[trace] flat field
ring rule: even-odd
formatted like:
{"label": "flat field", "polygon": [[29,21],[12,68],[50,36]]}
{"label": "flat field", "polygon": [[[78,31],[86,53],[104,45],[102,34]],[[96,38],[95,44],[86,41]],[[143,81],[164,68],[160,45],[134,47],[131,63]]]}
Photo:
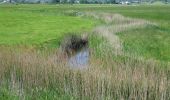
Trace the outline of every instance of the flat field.
{"label": "flat field", "polygon": [[[12,5],[7,4],[3,5],[0,5],[0,99],[5,100],[85,100],[154,100],[170,100],[170,18],[170,5],[113,5],[109,4],[95,5],[91,4],[87,5],[68,5],[70,4],[50,5],[26,4]],[[68,69],[67,60],[59,51],[60,43],[65,36],[69,34],[75,34],[80,35],[89,33],[89,48],[90,52],[88,68],[83,70]]]}
{"label": "flat field", "polygon": [[[58,7],[53,6],[52,8],[48,8],[51,6],[29,5],[25,5],[17,6],[7,5],[5,6],[1,6],[0,9],[0,31],[0,44],[3,45],[40,45],[46,42],[48,42],[52,40],[55,40],[56,47],[60,45],[59,44],[57,40],[61,40],[60,38],[69,33],[76,33],[91,30],[92,28],[96,23],[95,21],[88,19],[73,16],[69,15],[64,15],[63,11],[58,10]],[[50,10],[53,9],[52,11]]]}

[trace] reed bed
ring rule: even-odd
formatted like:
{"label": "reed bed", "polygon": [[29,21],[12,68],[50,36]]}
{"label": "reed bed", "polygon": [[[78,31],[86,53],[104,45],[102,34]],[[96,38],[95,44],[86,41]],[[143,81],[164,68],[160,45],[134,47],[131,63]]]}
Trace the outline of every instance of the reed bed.
{"label": "reed bed", "polygon": [[[0,57],[0,87],[7,88],[11,94],[18,97],[21,100],[25,100],[29,99],[34,100],[40,98],[40,97],[44,100],[50,99],[51,96],[54,100],[58,98],[63,99],[67,94],[68,98],[66,99],[89,100],[150,100],[170,100],[170,72],[167,64],[161,64],[155,61],[151,60],[146,61],[141,59],[131,59],[119,60],[119,61],[111,59],[110,56],[104,60],[95,57],[94,58],[95,54],[91,54],[90,61],[88,69],[82,70],[69,69],[67,63],[67,59],[63,57],[59,54],[55,52],[51,53],[43,52],[39,53],[38,51],[34,50],[29,51],[19,50],[14,50],[1,48]],[[42,93],[43,90],[48,96],[51,92],[47,91],[54,91],[49,97]]]}
{"label": "reed bed", "polygon": [[[51,100],[62,99],[66,100],[70,99],[77,100],[170,100],[170,66],[166,63],[162,63],[158,61],[154,60],[147,60],[136,55],[130,55],[124,52],[121,41],[116,33],[127,30],[132,28],[141,27],[151,24],[151,23],[144,20],[134,19],[124,17],[118,14],[114,14],[102,13],[100,14],[88,13],[85,15],[99,19],[105,22],[105,25],[96,27],[93,31],[98,36],[105,37],[106,41],[99,44],[93,49],[90,55],[90,61],[87,69],[71,69],[68,64],[68,59],[59,52],[59,50],[44,50],[31,49],[19,47],[19,49],[4,47],[0,47],[0,88],[3,96],[9,94],[16,98],[20,100]],[[98,51],[98,54],[95,52]]]}

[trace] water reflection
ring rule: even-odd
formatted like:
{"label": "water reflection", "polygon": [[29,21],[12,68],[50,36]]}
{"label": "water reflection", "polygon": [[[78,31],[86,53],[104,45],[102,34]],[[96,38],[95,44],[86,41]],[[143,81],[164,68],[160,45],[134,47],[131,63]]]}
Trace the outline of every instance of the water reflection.
{"label": "water reflection", "polygon": [[83,50],[79,52],[75,55],[69,58],[68,65],[71,67],[69,68],[76,69],[84,69],[88,67],[89,59],[89,51],[86,47],[86,49],[83,49]]}

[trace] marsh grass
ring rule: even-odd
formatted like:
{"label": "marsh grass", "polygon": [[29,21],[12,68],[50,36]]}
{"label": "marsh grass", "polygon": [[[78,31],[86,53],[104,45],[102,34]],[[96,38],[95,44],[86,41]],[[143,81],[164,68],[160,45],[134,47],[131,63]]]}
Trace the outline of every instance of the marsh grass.
{"label": "marsh grass", "polygon": [[169,60],[169,50],[170,52],[169,45],[169,39],[170,40],[168,35],[169,29],[162,28],[160,25],[160,23],[157,23],[157,21],[154,22],[150,20],[148,20],[133,18],[126,17],[119,14],[113,13],[92,12],[88,12],[87,11],[86,16],[90,16],[96,19],[101,20],[102,20],[104,24],[102,25],[97,26],[93,31],[96,35],[104,37],[110,44],[110,45],[115,52],[115,54],[122,55],[133,55],[147,59],[153,59],[168,62]]}
{"label": "marsh grass", "polygon": [[103,21],[104,24],[96,27],[93,31],[95,34],[101,37],[104,37],[108,42],[112,48],[116,55],[122,55],[124,52],[124,48],[122,42],[122,41],[117,34],[118,33],[133,29],[140,28],[151,25],[157,25],[146,20],[131,18],[122,16],[122,15],[114,13],[102,13],[88,12],[84,14],[87,16],[89,16],[99,20]]}
{"label": "marsh grass", "polygon": [[[14,97],[21,99],[37,99],[44,100],[52,98],[53,99],[57,98],[64,99],[80,99],[107,100],[120,99],[125,100],[129,99],[140,100],[169,100],[170,87],[169,82],[170,82],[168,65],[159,63],[154,61],[149,61],[132,59],[128,59],[124,62],[123,60],[116,61],[109,58],[105,58],[107,62],[102,61],[102,59],[97,59],[93,57],[96,56],[92,54],[90,64],[87,70],[77,70],[69,69],[66,64],[67,59],[61,57],[61,55],[55,53],[53,56],[50,54],[45,54],[39,53],[35,51],[26,52],[21,50],[16,52],[15,50],[5,49],[6,50],[1,49],[0,56],[0,73],[1,87],[5,88],[9,93],[13,93]],[[4,95],[6,93],[3,91]],[[66,96],[68,98],[63,98]]]}
{"label": "marsh grass", "polygon": [[[104,28],[99,27],[99,33],[105,32],[105,28],[113,33],[120,33],[118,34],[112,34],[111,36],[116,36],[116,43],[110,39],[97,36],[99,35],[93,34],[90,38],[90,60],[89,64],[88,69],[84,70],[80,70],[70,69],[67,63],[68,59],[61,54],[59,50],[46,48],[41,50],[37,49],[23,46],[17,48],[15,47],[5,45],[4,47],[0,46],[0,99],[5,100],[55,100],[101,100],[170,100],[170,65],[168,62],[164,62],[150,58],[151,59],[146,59],[142,56],[138,56],[138,53],[132,51],[134,49],[129,49],[129,51],[124,51],[125,48],[121,46],[128,46],[121,43],[126,40],[123,38],[118,39],[122,32],[132,33],[128,30],[138,25],[140,27],[146,24],[150,24],[143,20],[128,18],[118,14],[100,13],[97,17],[102,23],[107,24]],[[85,10],[93,10],[105,12],[110,10],[117,9],[111,12],[120,12],[126,15],[134,17],[138,17],[141,15],[133,12],[137,7],[132,7],[128,6],[123,8],[118,6],[113,7],[109,6],[103,6],[101,7],[92,5],[89,9],[87,5],[79,6],[73,6],[69,7],[65,6],[64,7],[58,6],[50,6],[46,5],[44,6],[40,5],[34,6],[22,5],[12,7],[15,10],[20,10],[17,12],[24,11],[22,12],[28,11],[38,16],[41,12],[41,14],[50,14],[51,17],[56,16],[54,12],[61,10],[66,12],[61,14],[69,15],[66,17],[74,16],[78,13],[73,11],[77,9],[84,11]],[[145,18],[149,16],[150,19],[157,19],[154,17],[155,11],[152,16],[148,14],[151,10],[147,8],[151,7],[139,7],[138,9],[143,9],[148,11],[144,17]],[[115,44],[120,44],[118,51],[123,49],[124,50],[120,53],[113,51]],[[55,39],[49,42],[53,44],[57,43]],[[165,20],[169,18],[168,13],[164,16]],[[9,5],[1,7],[4,9],[9,7]],[[113,42],[114,46],[110,46],[109,42]],[[152,7],[153,8],[162,10],[165,8],[160,8]],[[96,17],[97,16],[93,14],[89,16]],[[154,33],[152,29],[150,33]],[[133,40],[129,39],[133,44]],[[46,6],[46,9],[41,8]],[[123,9],[126,12],[122,12]],[[166,35],[167,38],[170,35]],[[135,41],[138,38],[134,38]],[[132,35],[126,36],[131,37]],[[144,40],[147,42],[148,39]],[[127,25],[132,25],[130,27]],[[109,35],[105,37],[110,37]],[[165,43],[162,38],[163,43]],[[162,23],[166,21],[162,21]],[[128,53],[131,51],[132,53]],[[147,36],[146,34],[143,35]]]}

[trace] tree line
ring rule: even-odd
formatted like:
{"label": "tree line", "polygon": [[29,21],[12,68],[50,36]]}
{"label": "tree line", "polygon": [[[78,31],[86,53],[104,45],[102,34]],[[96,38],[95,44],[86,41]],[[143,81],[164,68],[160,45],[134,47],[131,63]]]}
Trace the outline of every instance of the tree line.
{"label": "tree line", "polygon": [[0,0],[0,2],[6,1],[7,2],[11,3],[15,2],[16,3],[56,3],[71,4],[77,3],[86,4],[94,4],[109,3],[115,3],[115,0]]}
{"label": "tree line", "polygon": [[72,4],[76,3],[85,4],[111,4],[118,3],[122,1],[127,1],[134,2],[132,1],[145,2],[150,2],[151,3],[155,1],[170,2],[170,0],[0,0],[0,2],[5,1],[7,1],[11,3],[56,3],[60,4],[58,3],[63,4]]}
{"label": "tree line", "polygon": [[115,3],[115,0],[55,0],[60,2],[57,3],[75,3],[88,4],[95,4],[108,3]]}

